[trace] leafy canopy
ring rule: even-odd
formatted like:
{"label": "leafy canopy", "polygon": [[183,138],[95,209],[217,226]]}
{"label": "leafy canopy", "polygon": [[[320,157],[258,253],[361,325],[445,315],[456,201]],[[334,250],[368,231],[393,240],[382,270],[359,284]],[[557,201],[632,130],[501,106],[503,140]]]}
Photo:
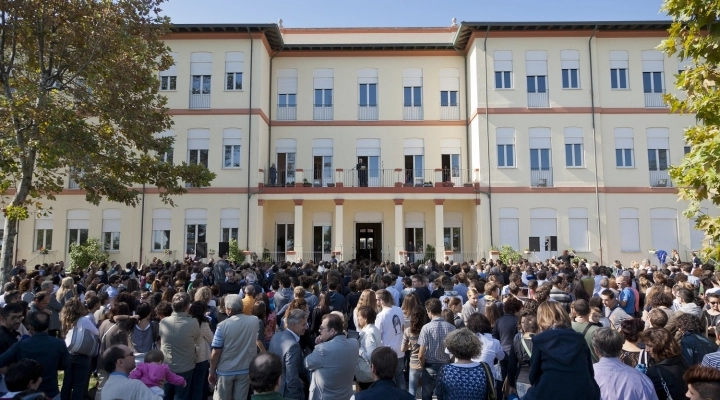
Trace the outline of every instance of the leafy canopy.
{"label": "leafy canopy", "polygon": [[717,259],[720,255],[720,247],[711,243],[720,243],[720,218],[711,216],[701,212],[702,201],[709,201],[715,205],[720,205],[720,93],[717,88],[720,81],[720,26],[717,22],[720,15],[720,2],[707,0],[666,0],[662,7],[673,19],[668,38],[661,43],[660,48],[670,56],[692,60],[693,66],[682,71],[677,77],[676,87],[684,92],[686,96],[665,95],[672,112],[695,114],[697,123],[685,129],[685,140],[691,147],[690,153],[685,156],[680,165],[671,167],[670,176],[678,186],[680,199],[688,202],[689,206],[684,213],[688,218],[698,217],[696,227],[706,233],[703,252],[706,257]]}

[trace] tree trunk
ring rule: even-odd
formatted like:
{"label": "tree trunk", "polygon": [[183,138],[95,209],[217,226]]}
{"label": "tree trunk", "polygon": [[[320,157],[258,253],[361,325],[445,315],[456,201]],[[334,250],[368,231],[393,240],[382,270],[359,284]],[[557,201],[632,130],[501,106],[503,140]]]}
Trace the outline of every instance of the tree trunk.
{"label": "tree trunk", "polygon": [[10,280],[10,273],[14,265],[13,263],[15,238],[17,234],[17,228],[18,226],[17,221],[6,218],[4,226],[4,234],[2,242],[2,251],[0,254],[0,264],[2,267],[2,276],[0,276],[0,283],[3,285]]}

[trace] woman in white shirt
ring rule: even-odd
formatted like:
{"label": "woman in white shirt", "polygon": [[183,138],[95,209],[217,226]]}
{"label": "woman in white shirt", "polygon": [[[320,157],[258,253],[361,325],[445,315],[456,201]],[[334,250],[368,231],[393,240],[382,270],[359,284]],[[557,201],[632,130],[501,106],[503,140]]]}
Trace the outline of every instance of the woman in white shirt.
{"label": "woman in white shirt", "polygon": [[[358,356],[369,362],[373,351],[378,347],[383,346],[379,329],[374,325],[377,314],[376,310],[369,306],[362,306],[356,309],[356,313],[358,322],[359,336],[359,341],[360,347]],[[369,387],[372,381],[366,382],[359,382],[360,388],[364,390]]]}
{"label": "woman in white shirt", "polygon": [[91,356],[73,352],[74,348],[70,344],[76,345],[71,341],[76,330],[80,330],[88,332],[97,340],[98,334],[98,330],[94,324],[86,317],[88,313],[87,309],[78,297],[72,297],[66,301],[60,313],[61,325],[62,330],[65,336],[65,341],[70,351],[70,366],[66,369],[61,392],[62,399],[83,400],[86,394],[91,370]]}
{"label": "woman in white shirt", "polygon": [[494,377],[498,381],[502,381],[499,365],[499,361],[504,359],[505,353],[499,340],[493,338],[491,334],[492,330],[490,322],[483,314],[475,313],[468,316],[467,328],[477,335],[482,345],[481,354],[477,357],[473,358],[472,361],[477,362],[484,362],[491,366],[495,365],[497,359],[498,365],[493,370]]}

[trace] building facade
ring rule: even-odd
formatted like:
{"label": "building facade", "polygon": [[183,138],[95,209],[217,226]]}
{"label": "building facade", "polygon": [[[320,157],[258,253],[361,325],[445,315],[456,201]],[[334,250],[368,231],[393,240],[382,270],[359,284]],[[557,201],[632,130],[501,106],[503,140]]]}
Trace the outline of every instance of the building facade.
{"label": "building facade", "polygon": [[175,127],[161,135],[175,137],[173,152],[161,156],[169,162],[202,163],[218,175],[209,188],[190,188],[171,208],[160,201],[154,188],[145,188],[141,208],[103,202],[97,207],[85,202],[84,191],[71,181],[52,204],[52,214],[21,221],[17,255],[34,263],[68,259],[69,245],[93,237],[101,239],[115,260],[122,262],[161,258],[172,260],[206,247],[212,255],[233,237],[246,250],[279,261],[367,258],[398,261],[448,257],[460,261],[486,257],[491,246],[509,245],[541,261],[572,247],[578,255],[606,263],[616,259],[627,262],[648,257],[648,249],[678,250],[686,258],[689,251],[700,247],[703,236],[682,213],[686,205],[679,201],[667,170],[688,152],[682,130],[696,122],[692,115],[670,114],[661,96],[674,90],[675,75],[688,65],[683,60],[669,58],[655,48],[667,34],[668,22],[608,23],[466,23],[444,28],[287,29],[277,25],[176,25],[166,41],[176,62],[170,70],[159,72],[161,92],[167,96]]}

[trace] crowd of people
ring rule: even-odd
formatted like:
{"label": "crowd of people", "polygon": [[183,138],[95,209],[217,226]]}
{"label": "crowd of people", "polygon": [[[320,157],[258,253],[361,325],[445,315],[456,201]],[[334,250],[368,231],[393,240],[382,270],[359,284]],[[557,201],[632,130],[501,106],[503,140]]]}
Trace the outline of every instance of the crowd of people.
{"label": "crowd of people", "polygon": [[208,399],[369,399],[373,398],[438,400],[533,399],[688,399],[695,400],[720,399],[720,271],[694,257],[687,263],[675,257],[654,265],[650,260],[604,266],[578,259],[567,252],[544,262],[483,260],[458,263],[451,260],[403,263],[362,261],[280,262],[230,262],[225,255],[218,260],[151,261],[148,265],[103,263],[66,269],[63,263],[29,266],[22,260],[15,266],[0,298],[0,399]]}

